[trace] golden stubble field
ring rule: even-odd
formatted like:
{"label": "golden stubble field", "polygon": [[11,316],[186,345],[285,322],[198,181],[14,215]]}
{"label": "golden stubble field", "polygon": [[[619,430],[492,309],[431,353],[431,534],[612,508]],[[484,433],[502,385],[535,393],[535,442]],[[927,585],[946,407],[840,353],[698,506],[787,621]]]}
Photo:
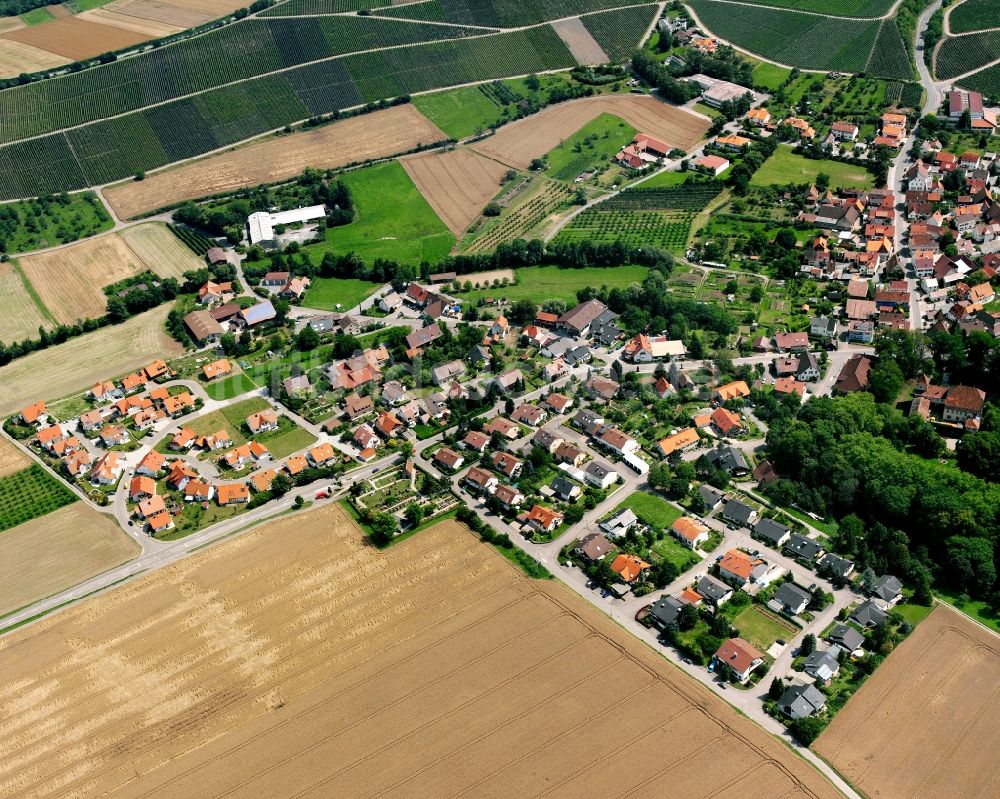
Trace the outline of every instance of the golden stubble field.
{"label": "golden stubble field", "polygon": [[168,335],[163,327],[172,304],[166,304],[133,317],[121,325],[108,326],[18,359],[0,368],[0,415],[11,413],[34,401],[62,398],[76,391],[84,391],[98,380],[120,376],[140,367],[159,357],[168,359],[182,353],[184,348]]}
{"label": "golden stubble field", "polygon": [[[8,613],[75,585],[137,557],[140,551],[139,545],[125,534],[112,518],[93,509],[81,500],[38,518],[4,531],[0,536],[0,615]],[[4,453],[0,446],[0,460]]]}
{"label": "golden stubble field", "polygon": [[703,139],[709,127],[709,120],[648,96],[626,95],[607,95],[573,100],[558,104],[533,115],[504,126],[494,135],[472,145],[471,149],[519,169],[527,169],[533,159],[542,157],[586,124],[604,112],[612,114],[622,119],[638,131],[659,137],[671,145],[686,151]]}
{"label": "golden stubble field", "polygon": [[124,228],[117,234],[127,246],[148,268],[161,277],[181,278],[184,272],[199,269],[205,266],[204,260],[200,258],[161,222],[150,222]]}
{"label": "golden stubble field", "polygon": [[452,233],[459,237],[462,233],[482,212],[484,207],[499,191],[508,168],[496,161],[480,155],[464,146],[444,153],[432,153],[401,159],[400,162],[420,192]]}
{"label": "golden stubble field", "polygon": [[181,201],[295,177],[308,167],[327,169],[400,154],[424,145],[444,140],[448,137],[409,103],[336,122],[311,130],[264,140],[162,171],[148,174],[145,180],[123,182],[104,190],[104,196],[120,218],[127,219]]}
{"label": "golden stubble field", "polygon": [[277,521],[0,640],[0,796],[210,799],[214,797],[486,797],[675,796],[722,799],[832,799],[838,795],[819,773],[559,585],[531,581],[456,522],[443,523],[382,553],[370,548],[339,507],[329,507]]}
{"label": "golden stubble field", "polygon": [[1000,643],[997,636],[951,608],[940,604],[885,661],[835,717],[813,748],[871,799],[900,799],[907,796],[923,799],[984,799],[1000,795],[1000,770],[997,766],[997,753],[1000,748],[997,719],[1000,714]]}
{"label": "golden stubble field", "polygon": [[8,263],[0,263],[0,306],[2,310],[0,317],[0,341],[8,343],[27,338],[38,338],[38,327],[53,327],[52,322],[41,310],[32,297],[21,275]]}

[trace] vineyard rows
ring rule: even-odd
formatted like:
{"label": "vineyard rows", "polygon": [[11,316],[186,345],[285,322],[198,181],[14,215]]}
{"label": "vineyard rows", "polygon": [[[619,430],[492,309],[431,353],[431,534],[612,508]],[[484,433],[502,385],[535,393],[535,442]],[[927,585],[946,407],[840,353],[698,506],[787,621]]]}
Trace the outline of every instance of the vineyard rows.
{"label": "vineyard rows", "polygon": [[390,0],[368,2],[364,0],[289,0],[289,1],[266,10],[259,15],[263,17],[280,16],[311,15],[331,14],[377,8],[381,5],[389,6]]}
{"label": "vineyard rows", "polygon": [[1000,92],[1000,64],[973,74],[961,80],[961,85],[966,88],[971,90],[978,91],[990,97],[996,97]]}
{"label": "vineyard rows", "polygon": [[603,211],[675,210],[689,211],[702,209],[722,191],[723,183],[716,181],[705,181],[681,185],[651,188],[638,187],[623,191],[599,204],[596,210]]}
{"label": "vineyard rows", "polygon": [[550,215],[568,204],[573,192],[569,187],[557,182],[548,182],[541,192],[513,211],[471,244],[466,251],[471,253],[480,252],[492,252],[499,244],[521,238],[543,222]]}
{"label": "vineyard rows", "polygon": [[913,74],[910,59],[897,24],[894,19],[883,20],[880,31],[865,69],[869,74],[882,77],[897,77],[904,80],[912,78]]}
{"label": "vineyard rows", "polygon": [[437,21],[445,21],[458,24],[500,27],[513,27],[536,24],[595,11],[607,10],[625,4],[622,0],[535,0],[529,3],[522,0],[431,0],[424,3],[409,5],[379,12],[382,16]]}
{"label": "vineyard rows", "polygon": [[[949,80],[1000,59],[1000,30],[957,37],[948,37],[942,43],[936,57],[935,66],[936,77],[940,80]],[[985,93],[993,96],[999,93],[995,85],[992,90]]]}
{"label": "vineyard rows", "polygon": [[482,32],[450,26],[423,25],[364,17],[329,17],[301,19],[246,20],[203,35],[105,65],[62,77],[0,91],[0,141],[8,142],[116,115],[192,93],[322,58],[377,48],[441,39],[453,39]]}
{"label": "vineyard rows", "polygon": [[677,252],[684,250],[694,213],[682,211],[627,211],[587,209],[577,216],[555,237],[558,243],[570,243],[586,240],[605,242],[621,241],[634,246],[651,245]]}
{"label": "vineyard rows", "polygon": [[537,28],[456,41],[438,42],[403,49],[357,54],[256,79],[60,133],[0,147],[0,199],[11,199],[104,184],[222,147],[308,117],[423,90],[577,65],[565,45],[548,25]]}
{"label": "vineyard rows", "polygon": [[175,236],[179,239],[198,256],[203,256],[207,253],[209,249],[217,246],[216,241],[190,228],[169,224],[168,227]]}
{"label": "vineyard rows", "polygon": [[[749,51],[781,63],[803,68],[849,72],[863,72],[870,61],[880,70],[879,77],[909,80],[911,75],[907,53],[894,22],[890,21],[891,29],[885,30],[881,20],[849,21],[790,11],[709,0],[691,0],[691,5],[709,30]],[[873,56],[877,38],[887,51]]]}
{"label": "vineyard rows", "polygon": [[658,12],[658,6],[653,5],[593,14],[581,18],[582,22],[612,62],[620,62],[628,59],[633,51],[640,46],[642,38]]}
{"label": "vineyard rows", "polygon": [[949,20],[950,29],[952,33],[964,33],[976,31],[991,27],[1000,27],[1000,11],[995,0],[966,0],[952,10]]}

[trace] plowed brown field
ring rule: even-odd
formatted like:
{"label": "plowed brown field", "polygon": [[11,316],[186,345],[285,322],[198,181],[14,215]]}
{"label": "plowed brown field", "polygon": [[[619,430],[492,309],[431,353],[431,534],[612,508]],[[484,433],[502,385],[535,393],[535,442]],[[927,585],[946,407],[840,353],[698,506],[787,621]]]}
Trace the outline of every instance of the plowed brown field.
{"label": "plowed brown field", "polygon": [[506,797],[657,796],[710,797],[836,797],[833,787],[791,752],[558,585],[531,582],[457,523],[444,523],[382,553],[368,547],[338,506],[330,507],[279,521],[50,618],[0,642],[0,796],[210,799],[214,797]]}
{"label": "plowed brown field", "polygon": [[80,501],[5,531],[0,536],[0,616],[73,586],[136,557],[140,551],[138,544],[126,535],[112,517],[101,513]]}
{"label": "plowed brown field", "polygon": [[402,159],[401,163],[421,193],[452,233],[458,236],[480,215],[486,203],[500,191],[503,178],[508,169],[502,164],[463,147],[444,153],[434,153]]}
{"label": "plowed brown field", "polygon": [[925,799],[987,798],[1000,795],[1000,771],[997,767],[997,752],[1000,747],[997,718],[1000,713],[1000,645],[996,636],[947,606],[938,606],[876,671],[840,711],[815,744],[815,750],[871,799],[899,799],[913,797]]}
{"label": "plowed brown field", "polygon": [[299,175],[306,167],[335,168],[358,162],[400,154],[419,146],[448,138],[410,103],[337,122],[314,130],[265,140],[147,176],[142,182],[129,181],[105,190],[104,195],[120,218],[130,218],[184,200],[290,178]]}
{"label": "plowed brown field", "polygon": [[475,150],[519,169],[526,169],[533,158],[540,158],[601,113],[608,113],[619,117],[640,132],[655,136],[682,150],[688,150],[703,138],[709,127],[707,119],[647,96],[625,95],[608,95],[567,101],[502,127],[496,134],[471,146]]}
{"label": "plowed brown field", "polygon": [[120,49],[148,40],[150,37],[136,32],[84,20],[77,17],[65,17],[5,33],[4,38],[30,45],[73,60],[79,60]]}

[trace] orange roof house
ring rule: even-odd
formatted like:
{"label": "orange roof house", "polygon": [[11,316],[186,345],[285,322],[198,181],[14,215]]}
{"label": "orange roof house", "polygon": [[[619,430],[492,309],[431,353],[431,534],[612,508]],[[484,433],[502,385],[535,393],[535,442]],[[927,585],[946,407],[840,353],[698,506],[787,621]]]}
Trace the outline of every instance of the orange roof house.
{"label": "orange roof house", "polygon": [[743,426],[739,416],[725,408],[721,406],[714,410],[711,416],[712,425],[723,435],[729,435],[733,432],[742,430]]}
{"label": "orange roof house", "polygon": [[147,518],[147,522],[152,532],[161,532],[172,527],[173,521],[171,515],[164,510]]}
{"label": "orange roof house", "polygon": [[335,451],[331,444],[327,443],[323,443],[314,447],[308,451],[307,456],[310,461],[315,465],[322,465],[335,458]]}
{"label": "orange roof house", "polygon": [[151,477],[155,476],[163,467],[166,460],[165,456],[155,450],[150,450],[140,461],[136,468],[136,474],[145,474]]}
{"label": "orange roof house", "polygon": [[742,638],[733,638],[724,642],[716,652],[715,657],[718,663],[726,665],[740,682],[746,682],[753,670],[763,663],[763,654]]}
{"label": "orange roof house", "polygon": [[202,370],[205,380],[212,380],[229,375],[233,372],[230,362],[226,359],[220,359],[204,366]]}
{"label": "orange roof house", "polygon": [[700,440],[697,430],[693,428],[687,428],[665,438],[658,442],[658,447],[664,456],[668,457],[675,452],[681,451],[697,444]]}
{"label": "orange roof house", "polygon": [[750,391],[745,381],[740,380],[728,383],[718,387],[712,391],[712,398],[721,402],[736,398],[749,396]]}
{"label": "orange roof house", "polygon": [[293,455],[286,460],[285,468],[291,475],[296,475],[308,468],[309,464],[305,457],[300,455]]}
{"label": "orange roof house", "polygon": [[221,506],[225,506],[247,502],[249,499],[249,487],[244,483],[236,483],[232,484],[221,484],[216,487],[216,501]]}
{"label": "orange roof house", "polygon": [[679,539],[688,546],[693,549],[708,538],[709,534],[709,528],[698,520],[686,516],[682,516],[675,521],[671,528],[671,532]]}
{"label": "orange roof house", "polygon": [[622,553],[615,558],[611,565],[611,569],[621,577],[626,582],[631,584],[641,577],[643,572],[651,568],[650,564],[633,555]]}
{"label": "orange roof house", "polygon": [[143,371],[148,379],[149,380],[153,380],[169,373],[169,369],[165,361],[161,359],[156,359],[144,368]]}
{"label": "orange roof house", "polygon": [[39,401],[22,409],[21,414],[22,420],[27,424],[33,424],[37,423],[40,417],[48,414],[45,401]]}
{"label": "orange roof house", "polygon": [[278,416],[276,411],[269,408],[252,414],[246,417],[245,422],[251,433],[256,434],[278,428]]}
{"label": "orange roof house", "polygon": [[151,478],[146,476],[138,475],[131,480],[129,491],[129,496],[131,501],[136,501],[143,498],[155,495],[156,491],[156,482]]}
{"label": "orange roof house", "polygon": [[257,492],[269,491],[277,473],[274,469],[265,469],[256,473],[249,479],[249,483],[253,488]]}
{"label": "orange roof house", "polygon": [[166,507],[164,499],[161,495],[152,495],[138,503],[136,511],[142,518],[147,519],[156,514],[165,511]]}
{"label": "orange roof house", "polygon": [[528,524],[546,532],[550,532],[556,529],[563,520],[563,514],[541,505],[535,504],[528,513],[525,520]]}

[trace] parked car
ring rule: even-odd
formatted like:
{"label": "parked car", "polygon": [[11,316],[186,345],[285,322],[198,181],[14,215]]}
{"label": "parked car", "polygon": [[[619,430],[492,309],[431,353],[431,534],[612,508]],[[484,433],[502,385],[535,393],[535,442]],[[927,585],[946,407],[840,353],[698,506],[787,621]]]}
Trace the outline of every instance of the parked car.
{"label": "parked car", "polygon": [[330,495],[325,491],[316,492],[315,499],[318,500],[328,499]]}

